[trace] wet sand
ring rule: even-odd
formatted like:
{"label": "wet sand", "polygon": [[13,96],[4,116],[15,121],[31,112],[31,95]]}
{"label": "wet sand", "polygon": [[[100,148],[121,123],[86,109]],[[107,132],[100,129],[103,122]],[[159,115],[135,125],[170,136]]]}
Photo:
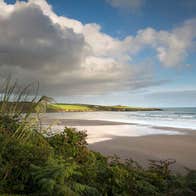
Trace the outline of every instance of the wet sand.
{"label": "wet sand", "polygon": [[111,155],[115,154],[123,159],[127,159],[131,158],[139,162],[141,165],[146,166],[148,165],[148,160],[154,160],[175,159],[176,163],[173,168],[179,171],[184,171],[184,167],[192,169],[196,169],[196,137],[195,133],[190,135],[152,135],[136,137],[114,137],[112,140],[94,143],[89,145],[89,148],[95,151],[101,152],[105,155]]}
{"label": "wet sand", "polygon": [[96,120],[91,120],[75,119],[48,119],[44,118],[43,120],[42,118],[42,124],[49,124],[53,121],[54,121],[56,125],[60,125],[73,126],[95,126],[112,125],[124,125],[128,124],[132,125],[132,123],[115,122],[113,121]]}

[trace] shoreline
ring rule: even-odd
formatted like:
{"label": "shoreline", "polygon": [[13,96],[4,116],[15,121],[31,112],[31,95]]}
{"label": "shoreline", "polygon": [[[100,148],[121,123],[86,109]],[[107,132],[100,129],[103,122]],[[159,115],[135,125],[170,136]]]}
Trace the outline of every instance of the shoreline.
{"label": "shoreline", "polygon": [[50,122],[54,122],[56,124],[54,125],[65,126],[101,126],[124,125],[132,125],[144,127],[148,127],[154,129],[164,130],[166,131],[168,130],[181,132],[190,134],[194,134],[196,133],[196,129],[188,128],[184,128],[168,126],[157,126],[145,124],[135,123],[130,123],[114,121],[104,120],[97,120],[71,119],[58,119],[42,118],[41,121],[42,121],[42,125],[48,125],[52,123]]}
{"label": "shoreline", "polygon": [[[196,169],[196,158],[195,154],[196,144],[196,130],[192,129],[176,128],[172,127],[150,126],[142,125],[134,123],[124,123],[111,121],[93,120],[71,119],[43,119],[45,125],[55,121],[58,123],[54,126],[54,130],[57,134],[61,132],[65,126],[75,128],[79,130],[87,130],[88,138],[87,137],[88,145],[89,149],[99,152],[107,156],[115,155],[119,156],[122,160],[131,158],[136,161],[143,166],[147,166],[149,160],[153,160],[176,159],[176,164],[171,168],[180,172],[185,172],[185,167],[192,169]],[[153,132],[148,132],[153,130]]]}
{"label": "shoreline", "polygon": [[117,122],[113,121],[97,120],[91,120],[75,119],[49,119],[43,118],[42,121],[43,119],[43,124],[48,124],[52,122],[50,121],[56,121],[57,125],[75,126],[96,126],[113,125],[134,125],[131,123]]}

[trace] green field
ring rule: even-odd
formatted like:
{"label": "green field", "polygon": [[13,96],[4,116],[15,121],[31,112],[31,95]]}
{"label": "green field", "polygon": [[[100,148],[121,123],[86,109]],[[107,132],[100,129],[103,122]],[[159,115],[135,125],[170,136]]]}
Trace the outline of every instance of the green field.
{"label": "green field", "polygon": [[47,111],[62,111],[66,112],[67,110],[67,112],[72,111],[92,111],[90,107],[82,105],[76,105],[60,104],[48,104],[47,109]]}
{"label": "green field", "polygon": [[58,104],[48,104],[47,107],[47,112],[80,112],[97,111],[148,111],[161,110],[157,108],[149,108],[135,107],[123,106],[119,105],[115,106],[107,106],[97,105],[79,104],[60,104],[56,103]]}

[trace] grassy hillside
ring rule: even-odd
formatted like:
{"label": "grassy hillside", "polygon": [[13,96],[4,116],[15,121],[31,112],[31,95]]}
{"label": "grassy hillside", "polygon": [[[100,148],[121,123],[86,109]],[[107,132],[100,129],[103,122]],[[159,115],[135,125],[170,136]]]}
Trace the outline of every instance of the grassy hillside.
{"label": "grassy hillside", "polygon": [[96,111],[148,111],[161,110],[157,108],[146,108],[138,107],[120,106],[122,105],[114,106],[107,106],[97,105],[79,104],[48,104],[47,107],[47,112],[75,112],[80,111],[78,112]]}
{"label": "grassy hillside", "polygon": [[84,111],[82,112],[89,111],[93,111],[93,109],[90,109],[92,108],[84,105],[79,105],[63,104],[48,104],[47,107],[47,111],[50,112],[59,112],[63,111],[61,112],[76,111]]}

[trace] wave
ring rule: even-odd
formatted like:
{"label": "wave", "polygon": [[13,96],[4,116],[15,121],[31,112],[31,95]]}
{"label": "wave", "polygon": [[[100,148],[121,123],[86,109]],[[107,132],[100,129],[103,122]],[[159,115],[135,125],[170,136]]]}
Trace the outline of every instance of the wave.
{"label": "wave", "polygon": [[152,111],[124,112],[85,112],[81,113],[77,112],[73,113],[71,112],[65,113],[49,114],[47,115],[52,115],[53,119],[55,115],[57,119],[75,119],[94,120],[115,121],[117,122],[132,123],[143,125],[152,126],[170,127],[177,128],[192,129],[196,130],[196,108],[174,108],[170,109],[165,109],[162,111]]}

